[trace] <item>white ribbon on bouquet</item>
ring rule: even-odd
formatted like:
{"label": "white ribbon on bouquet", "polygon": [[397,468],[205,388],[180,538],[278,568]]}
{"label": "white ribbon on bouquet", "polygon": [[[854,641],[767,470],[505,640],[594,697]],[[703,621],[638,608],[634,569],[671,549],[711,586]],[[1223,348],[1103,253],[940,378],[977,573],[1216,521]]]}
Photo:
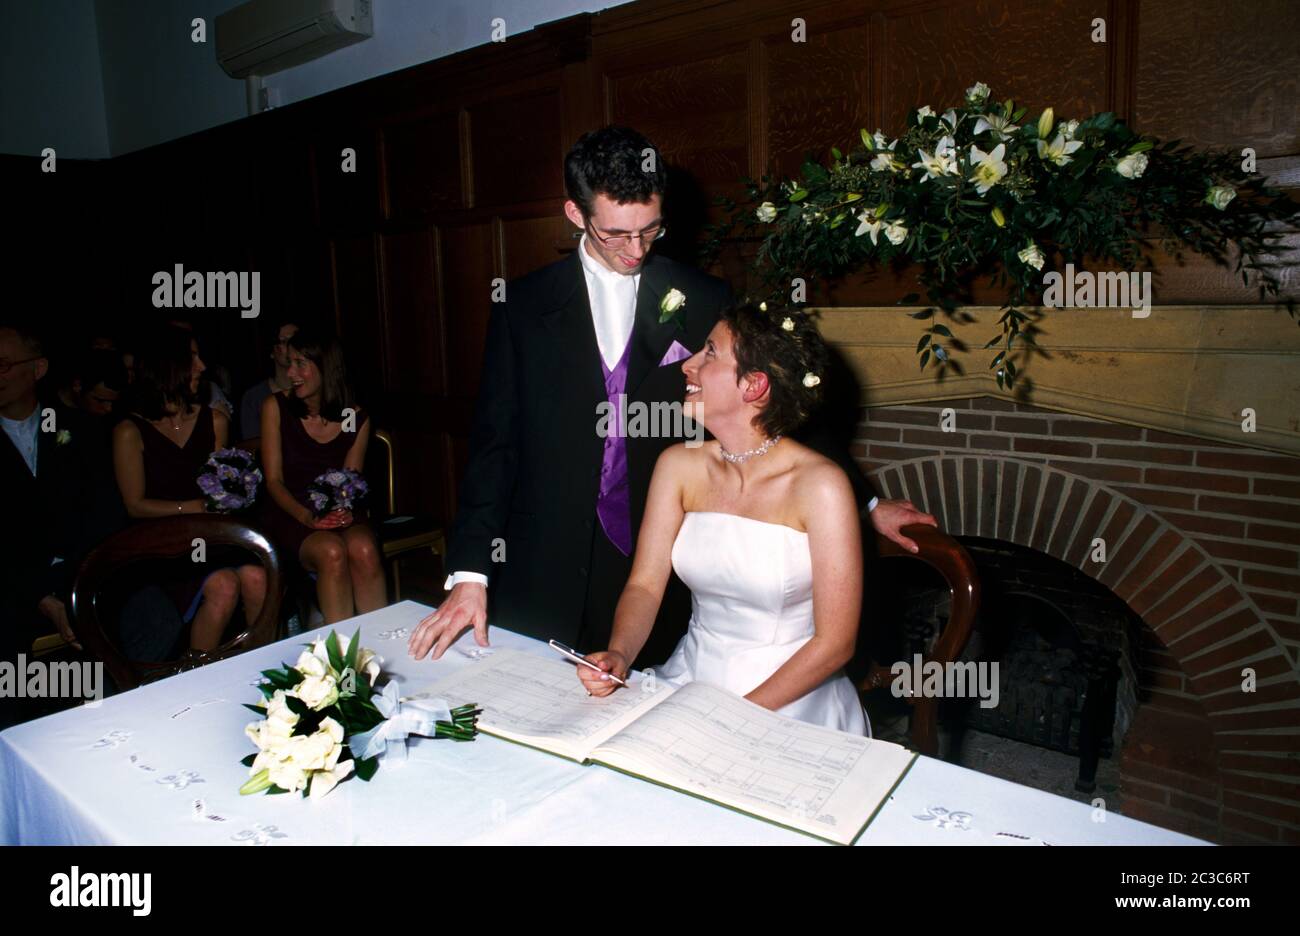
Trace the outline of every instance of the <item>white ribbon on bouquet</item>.
{"label": "white ribbon on bouquet", "polygon": [[445,700],[438,698],[422,698],[401,700],[395,680],[388,682],[382,691],[373,696],[371,701],[385,718],[380,724],[366,732],[354,735],[347,741],[354,758],[364,760],[384,753],[389,760],[400,763],[406,760],[408,735],[433,737],[436,733],[436,723],[440,721],[452,722],[451,709]]}

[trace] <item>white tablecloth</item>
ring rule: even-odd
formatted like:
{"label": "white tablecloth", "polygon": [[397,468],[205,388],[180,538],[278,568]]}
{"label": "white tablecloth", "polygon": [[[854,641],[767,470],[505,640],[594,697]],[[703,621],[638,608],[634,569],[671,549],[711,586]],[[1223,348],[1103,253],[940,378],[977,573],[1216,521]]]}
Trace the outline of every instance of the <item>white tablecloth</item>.
{"label": "white tablecloth", "polygon": [[[294,661],[303,643],[330,630],[322,629],[104,700],[11,728],[0,735],[0,842],[15,844],[385,844],[445,843],[818,844],[818,840],[596,765],[586,766],[484,735],[469,743],[418,739],[401,767],[384,763],[369,784],[352,777],[318,802],[291,795],[237,795],[248,771],[238,761],[254,751],[242,728],[257,717],[240,704],[259,700],[259,671]],[[1086,805],[921,756],[857,844],[1206,844],[1195,839],[1113,814],[1103,816]],[[348,637],[359,625],[362,645],[377,650],[406,693],[472,661],[456,648],[476,646],[468,631],[439,662],[413,661],[406,653],[407,635],[430,608],[408,600],[335,626]],[[493,628],[491,642],[553,657],[545,643]]]}

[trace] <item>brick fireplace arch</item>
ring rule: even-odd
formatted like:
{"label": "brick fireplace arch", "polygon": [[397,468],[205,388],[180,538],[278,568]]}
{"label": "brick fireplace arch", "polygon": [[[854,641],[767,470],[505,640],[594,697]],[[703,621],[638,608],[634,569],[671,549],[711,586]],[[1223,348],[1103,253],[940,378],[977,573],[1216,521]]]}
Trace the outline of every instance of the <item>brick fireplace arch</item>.
{"label": "brick fireplace arch", "polygon": [[[1152,745],[1142,743],[1143,733],[1130,731],[1121,760],[1125,788],[1147,789],[1159,803],[1135,801],[1128,814],[1219,840],[1300,841],[1293,828],[1300,811],[1294,731],[1300,699],[1300,681],[1281,637],[1250,593],[1189,534],[1166,521],[1158,512],[1100,480],[1038,462],[993,454],[932,455],[891,462],[868,473],[881,497],[906,499],[936,516],[949,534],[1000,540],[1041,551],[1075,567],[1110,589],[1147,625],[1180,670],[1181,712],[1155,716],[1154,735],[1194,747],[1210,741],[1214,769],[1197,777],[1175,775],[1160,755],[1144,764]],[[1261,684],[1250,695],[1241,691],[1242,669],[1250,666]],[[1106,562],[1092,561],[1092,545],[1097,537],[1105,542]]]}

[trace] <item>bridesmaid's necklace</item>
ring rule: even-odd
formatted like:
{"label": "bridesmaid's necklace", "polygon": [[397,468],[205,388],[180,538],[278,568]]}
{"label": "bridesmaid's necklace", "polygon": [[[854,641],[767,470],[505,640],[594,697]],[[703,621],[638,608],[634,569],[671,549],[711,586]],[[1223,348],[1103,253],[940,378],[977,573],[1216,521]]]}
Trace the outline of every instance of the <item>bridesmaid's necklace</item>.
{"label": "bridesmaid's necklace", "polygon": [[719,443],[721,456],[731,464],[740,464],[752,458],[766,454],[783,436],[779,434],[768,439],[758,447],[741,453],[732,453]]}

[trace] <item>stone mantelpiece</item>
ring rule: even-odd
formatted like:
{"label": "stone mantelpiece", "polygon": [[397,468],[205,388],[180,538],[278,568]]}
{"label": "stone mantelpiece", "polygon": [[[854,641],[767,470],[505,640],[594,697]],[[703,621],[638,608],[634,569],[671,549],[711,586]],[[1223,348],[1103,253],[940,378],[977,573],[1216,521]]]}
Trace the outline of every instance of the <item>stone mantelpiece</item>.
{"label": "stone mantelpiece", "polygon": [[[1153,306],[1148,317],[1134,319],[1131,310],[1099,308],[1025,309],[1030,316],[1042,310],[1035,338],[1042,353],[1017,358],[1017,395],[1026,378],[1034,384],[1027,402],[1055,410],[1300,456],[1300,328],[1283,308],[1271,306]],[[998,387],[988,364],[998,349],[982,346],[1001,331],[1001,309],[989,306],[962,307],[976,321],[962,325],[937,312],[935,321],[943,322],[971,350],[954,355],[967,373],[937,380],[931,366],[920,372],[915,347],[930,321],[910,318],[905,307],[822,308],[819,323],[823,335],[845,358],[862,388],[862,404],[870,406],[913,403],[982,395],[1014,399]],[[1256,432],[1242,431],[1243,409],[1255,411]]]}

